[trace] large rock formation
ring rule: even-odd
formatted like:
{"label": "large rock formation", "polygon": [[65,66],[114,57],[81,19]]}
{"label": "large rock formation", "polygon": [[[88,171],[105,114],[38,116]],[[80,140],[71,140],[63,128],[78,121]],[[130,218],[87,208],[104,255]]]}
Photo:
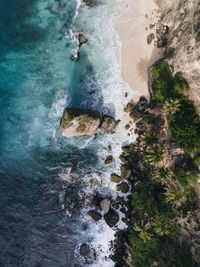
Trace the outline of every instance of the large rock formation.
{"label": "large rock formation", "polygon": [[85,109],[78,109],[66,108],[63,114],[60,124],[60,131],[61,135],[69,138],[74,136],[79,137],[81,136],[86,137],[92,136],[97,130],[98,129],[101,122],[102,117],[102,113],[89,110]]}
{"label": "large rock formation", "polygon": [[170,55],[169,64],[174,65],[174,72],[182,72],[184,76],[188,82],[190,86],[190,96],[194,101],[197,108],[198,113],[200,114],[200,4],[199,0],[154,0],[158,5],[161,11],[161,18],[160,23],[161,23],[169,26],[168,39],[166,49],[166,54]]}

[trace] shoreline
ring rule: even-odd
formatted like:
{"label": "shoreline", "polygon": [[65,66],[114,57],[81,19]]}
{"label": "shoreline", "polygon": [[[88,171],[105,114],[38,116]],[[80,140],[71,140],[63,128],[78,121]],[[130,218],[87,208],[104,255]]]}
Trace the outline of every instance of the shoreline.
{"label": "shoreline", "polygon": [[[140,96],[145,96],[149,100],[150,97],[148,87],[148,68],[161,58],[163,54],[163,49],[156,47],[154,43],[156,39],[155,29],[150,29],[149,25],[152,24],[153,25],[157,23],[159,19],[160,15],[159,10],[157,6],[154,2],[154,0],[129,0],[128,4],[122,2],[119,6],[119,12],[123,10],[122,14],[120,15],[115,24],[115,27],[120,39],[121,43],[121,71],[123,79],[137,93],[133,100],[138,101]],[[147,42],[147,36],[152,33],[154,34],[155,38],[149,45]]]}

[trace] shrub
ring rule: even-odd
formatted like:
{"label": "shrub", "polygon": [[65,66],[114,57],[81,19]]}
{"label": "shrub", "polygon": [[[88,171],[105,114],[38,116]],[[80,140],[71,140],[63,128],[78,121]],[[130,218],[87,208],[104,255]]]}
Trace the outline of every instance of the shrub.
{"label": "shrub", "polygon": [[173,117],[171,117],[170,122],[170,130],[173,138],[182,145],[183,148],[190,148],[194,149],[196,141],[197,141],[199,130],[200,132],[200,124],[198,116],[196,114],[193,104],[193,102],[186,97],[182,97],[180,100],[181,107],[180,107],[179,111],[175,113]]}
{"label": "shrub", "polygon": [[200,155],[197,155],[195,158],[194,162],[196,165],[200,165]]}
{"label": "shrub", "polygon": [[86,129],[86,125],[83,123],[82,123],[77,127],[76,131],[77,129],[77,132],[84,132]]}
{"label": "shrub", "polygon": [[168,98],[173,96],[174,95],[173,84],[173,80],[172,73],[171,73],[169,65],[165,62],[164,61],[160,63],[153,66],[152,72],[153,76],[152,86],[153,94],[152,96],[153,106],[160,104],[163,104]]}

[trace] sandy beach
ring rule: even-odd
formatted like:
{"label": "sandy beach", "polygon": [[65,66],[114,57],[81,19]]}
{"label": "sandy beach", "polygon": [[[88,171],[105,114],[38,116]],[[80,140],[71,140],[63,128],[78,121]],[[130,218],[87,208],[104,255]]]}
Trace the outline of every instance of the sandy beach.
{"label": "sandy beach", "polygon": [[[162,53],[162,49],[158,49],[154,44],[154,41],[150,44],[147,43],[147,37],[150,33],[154,33],[155,30],[149,29],[149,25],[157,22],[159,18],[159,10],[153,0],[130,0],[125,3],[125,1],[120,5],[119,9],[120,15],[118,20],[116,24],[116,29],[119,35],[120,40],[122,45],[121,56],[121,62],[122,74],[124,81],[126,81],[132,89],[138,92],[138,96],[144,95],[149,99],[148,86],[147,68],[150,66],[161,57]],[[136,96],[134,100],[137,101],[138,97]]]}

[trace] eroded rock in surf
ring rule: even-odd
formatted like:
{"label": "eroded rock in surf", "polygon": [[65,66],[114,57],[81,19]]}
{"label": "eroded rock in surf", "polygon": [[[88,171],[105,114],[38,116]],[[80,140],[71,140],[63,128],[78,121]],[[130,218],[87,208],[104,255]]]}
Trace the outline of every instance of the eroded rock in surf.
{"label": "eroded rock in surf", "polygon": [[111,164],[113,161],[113,157],[110,155],[106,158],[105,163],[106,164]]}
{"label": "eroded rock in surf", "polygon": [[80,33],[79,35],[78,33],[77,39],[78,37],[79,49],[80,49],[82,45],[86,44],[88,41],[88,40],[85,36],[84,34]]}
{"label": "eroded rock in surf", "polygon": [[88,215],[95,221],[99,221],[102,217],[102,215],[98,212],[94,210],[92,210],[88,212]]}
{"label": "eroded rock in surf", "polygon": [[83,3],[90,7],[95,7],[98,3],[99,2],[101,1],[97,0],[83,0]]}
{"label": "eroded rock in surf", "polygon": [[106,116],[104,116],[102,122],[101,126],[100,127],[101,132],[107,134],[111,134],[115,133],[115,129],[117,125],[118,125],[120,121],[115,121],[112,117]]}
{"label": "eroded rock in surf", "polygon": [[101,112],[97,112],[86,109],[78,109],[66,108],[63,114],[60,124],[60,131],[61,135],[67,137],[67,138],[74,137],[82,137],[80,136],[87,137],[92,136],[97,130],[98,129],[101,122],[102,117],[102,113]]}
{"label": "eroded rock in surf", "polygon": [[104,218],[107,224],[111,227],[115,226],[118,222],[119,220],[119,216],[117,212],[115,210],[111,209],[104,215]]}
{"label": "eroded rock in surf", "polygon": [[97,257],[95,249],[90,245],[85,243],[81,244],[81,245],[78,251],[78,252],[82,259],[80,260],[84,261],[81,263],[89,264],[93,264]]}

